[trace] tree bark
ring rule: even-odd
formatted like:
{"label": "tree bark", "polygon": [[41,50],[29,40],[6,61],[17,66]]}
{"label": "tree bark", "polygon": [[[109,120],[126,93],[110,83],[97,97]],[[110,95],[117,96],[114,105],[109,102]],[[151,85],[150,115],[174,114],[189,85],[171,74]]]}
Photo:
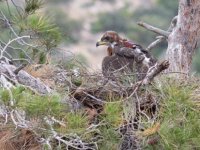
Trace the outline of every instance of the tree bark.
{"label": "tree bark", "polygon": [[166,59],[170,62],[170,65],[168,69],[169,72],[183,72],[187,74],[191,71],[192,58],[196,48],[198,47],[200,39],[200,0],[179,0],[179,9],[176,26],[173,29],[171,33],[168,38],[168,47],[166,55]]}

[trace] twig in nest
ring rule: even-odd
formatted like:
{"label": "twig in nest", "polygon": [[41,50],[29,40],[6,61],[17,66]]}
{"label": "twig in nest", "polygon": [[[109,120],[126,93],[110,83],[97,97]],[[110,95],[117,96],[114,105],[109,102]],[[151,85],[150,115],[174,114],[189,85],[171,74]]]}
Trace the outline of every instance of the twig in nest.
{"label": "twig in nest", "polygon": [[124,100],[126,100],[133,96],[137,91],[142,84],[143,83],[143,79],[142,81],[137,82],[134,87],[133,90],[133,92]]}
{"label": "twig in nest", "polygon": [[168,37],[170,34],[170,32],[160,29],[156,27],[153,27],[153,26],[143,22],[138,22],[137,24],[142,27],[146,28],[146,29],[158,34],[164,36],[164,37]]}
{"label": "twig in nest", "polygon": [[14,70],[14,74],[16,74],[17,75],[21,69],[22,70],[26,65],[27,64],[23,64],[21,65],[17,68]]}
{"label": "twig in nest", "polygon": [[92,95],[83,91],[83,93],[90,97],[91,98],[103,104],[106,103],[100,99],[99,99]]}
{"label": "twig in nest", "polygon": [[9,60],[11,61],[11,63],[18,61],[24,61],[30,64],[32,63],[27,59],[21,58],[19,59],[13,59]]}
{"label": "twig in nest", "polygon": [[139,113],[145,116],[148,120],[149,123],[150,121],[150,117],[145,113],[141,110],[141,106],[139,98],[137,94],[136,92],[135,96],[136,94],[137,103],[138,107],[137,105]]}
{"label": "twig in nest", "polygon": [[165,60],[166,61],[161,62],[163,63],[157,64],[151,68],[149,68],[149,72],[148,70],[146,77],[142,80],[136,83],[133,89],[133,92],[125,99],[128,99],[134,95],[140,87],[140,86],[149,84],[154,78],[156,76],[161,72],[169,67],[169,62]]}

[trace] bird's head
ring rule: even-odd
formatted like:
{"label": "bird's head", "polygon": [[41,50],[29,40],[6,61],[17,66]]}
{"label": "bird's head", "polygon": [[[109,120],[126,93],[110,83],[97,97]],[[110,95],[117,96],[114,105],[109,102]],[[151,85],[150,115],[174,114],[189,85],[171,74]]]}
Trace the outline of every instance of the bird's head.
{"label": "bird's head", "polygon": [[122,40],[122,39],[118,34],[117,32],[113,31],[106,31],[101,38],[101,40],[96,43],[96,45],[97,47],[103,45],[105,45],[113,48],[115,46],[113,45],[119,44],[120,40]]}

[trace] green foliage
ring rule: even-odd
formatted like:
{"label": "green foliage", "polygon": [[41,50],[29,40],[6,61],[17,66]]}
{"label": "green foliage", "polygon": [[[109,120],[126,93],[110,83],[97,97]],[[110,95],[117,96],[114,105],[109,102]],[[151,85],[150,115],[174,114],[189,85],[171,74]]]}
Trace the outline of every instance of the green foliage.
{"label": "green foliage", "polygon": [[33,14],[35,15],[29,15],[29,16],[26,21],[27,24],[25,25],[27,28],[27,30],[31,30],[37,35],[39,35],[41,44],[46,46],[47,50],[49,50],[53,47],[56,47],[60,41],[61,39],[61,35],[59,29],[49,18],[49,17],[39,15]]}
{"label": "green foliage", "polygon": [[88,124],[88,118],[84,112],[80,111],[79,112],[71,113],[66,114],[65,119],[67,123],[67,129],[69,133],[69,131],[72,132],[80,132],[85,130]]}
{"label": "green foliage", "polygon": [[[57,95],[42,96],[35,94],[28,90],[23,87],[16,87],[11,90],[12,95],[13,99],[15,102],[14,107],[19,108],[25,111],[29,117],[41,117],[50,115],[55,116],[59,116],[66,108],[66,106],[61,104],[60,99],[61,98]],[[0,92],[1,97],[0,98],[6,105],[10,105],[9,104],[11,97],[10,93],[6,90],[1,89]]]}
{"label": "green foliage", "polygon": [[[20,109],[21,108],[26,111],[29,115],[40,116],[40,117],[48,115],[59,115],[64,109],[63,105],[60,102],[58,97],[56,96],[42,96],[44,97],[38,96],[34,96],[33,99],[30,99],[30,95],[26,94],[23,95],[25,96],[19,100],[17,105]],[[23,99],[24,98],[24,101],[22,101]]]}
{"label": "green foliage", "polygon": [[[38,47],[36,48],[27,48],[27,52],[29,55],[34,60],[38,60],[38,63],[44,63],[46,59],[46,53],[59,44],[61,40],[61,34],[59,28],[53,23],[52,19],[44,15],[40,15],[35,13],[30,15],[29,15],[24,18],[23,16],[14,16],[13,21],[14,25],[15,23],[15,28],[23,34],[30,34],[33,38],[30,40],[28,41],[30,42],[34,45],[38,45]],[[25,49],[25,47],[22,48]]]}
{"label": "green foliage", "polygon": [[164,82],[160,88],[161,92],[160,95],[162,95],[161,108],[160,116],[161,122],[161,126],[159,132],[160,137],[161,135],[161,140],[157,146],[157,148],[163,147],[165,149],[198,149],[200,146],[199,140],[200,138],[200,118],[199,116],[200,110],[191,99],[191,94],[196,87],[195,83],[190,83],[182,81],[183,82],[177,81],[172,80],[168,82]]}
{"label": "green foliage", "polygon": [[46,61],[46,56],[44,52],[40,52],[42,53],[39,53],[39,62],[37,63],[41,64],[44,64]]}
{"label": "green foliage", "polygon": [[[61,41],[61,33],[59,29],[55,23],[54,23],[53,19],[43,13],[42,15],[37,12],[37,10],[41,8],[43,5],[43,1],[41,0],[25,0],[25,4],[24,7],[16,7],[11,3],[7,4],[6,2],[2,3],[0,7],[2,7],[3,14],[4,14],[11,24],[16,34],[20,36],[27,35],[31,35],[31,39],[24,39],[25,41],[31,45],[37,46],[37,50],[36,52],[35,50],[36,48],[33,48],[27,45],[23,45],[16,43],[18,42],[12,43],[12,46],[19,48],[17,52],[15,49],[15,53],[12,49],[10,53],[12,57],[17,58],[18,58],[23,55],[23,58],[28,58],[24,54],[21,49],[27,53],[33,60],[37,61],[44,62],[46,55],[47,52],[51,50],[58,45]],[[0,35],[2,35],[1,40],[6,42],[10,39],[14,37],[15,37],[6,23],[1,20],[0,23],[0,28],[4,32]]]}
{"label": "green foliage", "polygon": [[5,105],[9,105],[10,100],[11,98],[9,94],[9,92],[10,91],[1,89],[0,92],[0,98],[4,103]]}
{"label": "green foliage", "polygon": [[122,110],[122,105],[123,104],[119,103],[115,102],[117,103],[106,103],[104,109],[105,116],[104,117],[104,121],[110,125],[117,127],[121,122],[122,124],[122,114],[123,108]]}
{"label": "green foliage", "polygon": [[120,136],[118,132],[117,132],[115,128],[119,127],[122,122],[122,113],[123,109],[122,108],[122,104],[117,102],[115,103],[106,103],[104,107],[104,113],[100,116],[102,121],[103,120],[106,124],[106,125],[100,127],[99,130],[100,130],[100,134],[102,137],[102,141],[100,143],[100,150],[111,149],[117,149],[117,148],[119,144]]}
{"label": "green foliage", "polygon": [[35,13],[35,11],[39,9],[42,5],[43,4],[42,0],[25,0],[25,11],[27,14],[31,14]]}
{"label": "green foliage", "polygon": [[120,138],[119,133],[113,128],[109,128],[105,126],[101,127],[103,128],[100,128],[101,135],[103,138],[99,145],[99,149],[101,150],[105,150],[109,149],[113,150],[117,149],[119,144]]}

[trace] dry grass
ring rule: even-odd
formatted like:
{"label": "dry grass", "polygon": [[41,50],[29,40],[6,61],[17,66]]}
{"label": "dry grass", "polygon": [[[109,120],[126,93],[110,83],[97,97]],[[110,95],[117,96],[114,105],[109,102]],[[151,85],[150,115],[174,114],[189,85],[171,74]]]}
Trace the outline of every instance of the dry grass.
{"label": "dry grass", "polygon": [[0,131],[0,149],[3,150],[38,150],[42,149],[42,148],[41,144],[37,141],[37,137],[32,131],[24,129],[19,129],[15,130],[9,129],[5,129],[7,130]]}

